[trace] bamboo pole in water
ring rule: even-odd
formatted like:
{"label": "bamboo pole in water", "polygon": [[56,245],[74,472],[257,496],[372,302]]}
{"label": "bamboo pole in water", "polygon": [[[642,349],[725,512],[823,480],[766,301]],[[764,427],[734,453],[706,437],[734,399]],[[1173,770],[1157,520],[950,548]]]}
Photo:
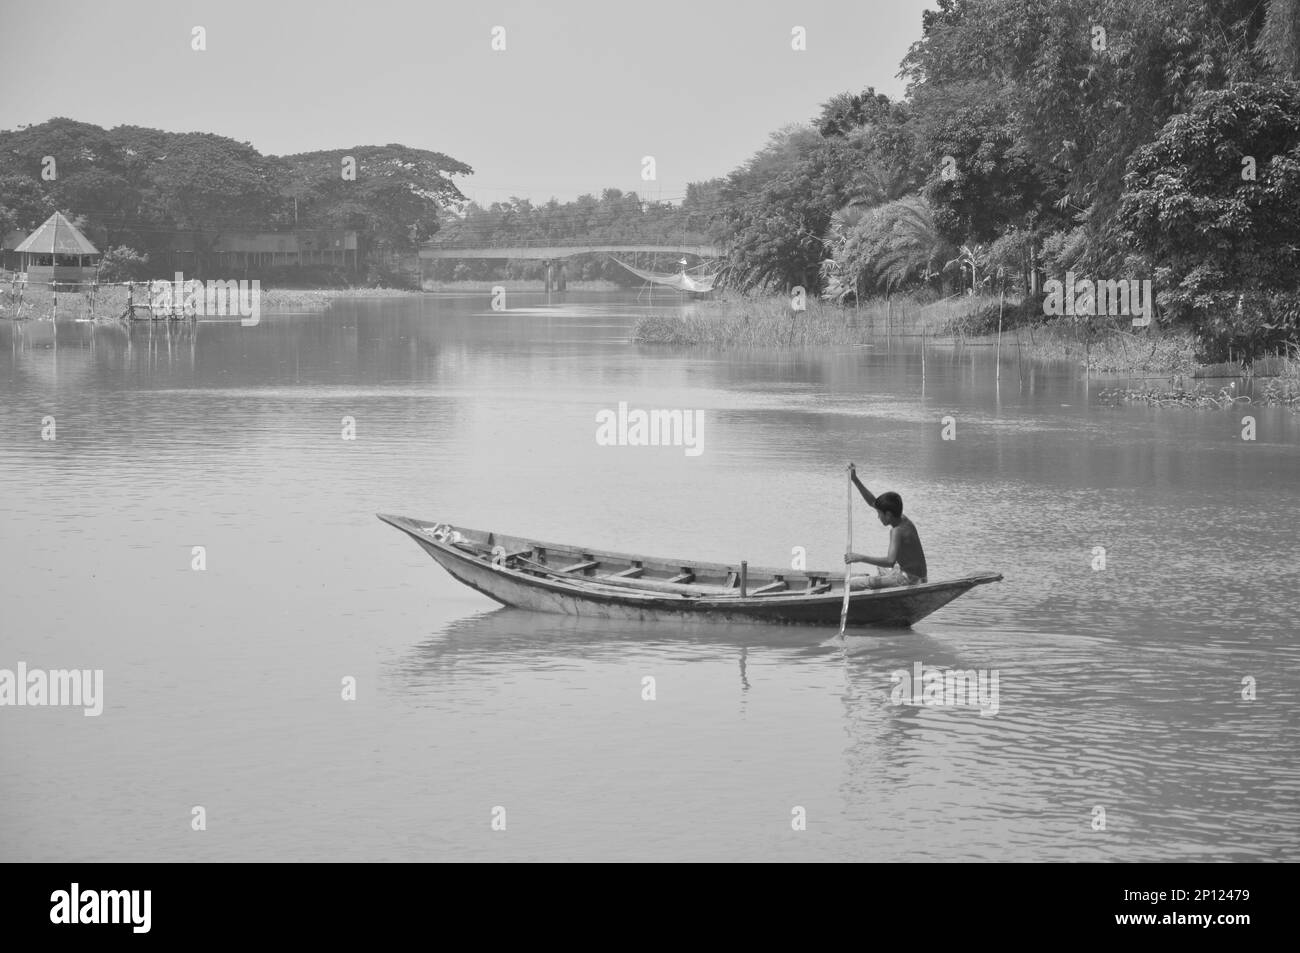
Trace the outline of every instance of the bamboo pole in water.
{"label": "bamboo pole in water", "polygon": [[[851,574],[852,564],[846,561],[846,569],[844,587],[844,594],[839,631],[839,636],[842,640],[845,634],[851,589]],[[847,537],[846,556],[852,552],[853,541],[852,524],[852,498],[853,492],[852,465],[850,465],[847,486],[847,503],[846,508],[847,530]]]}
{"label": "bamboo pole in water", "polygon": [[1000,292],[999,311],[998,334],[997,342],[995,382],[1000,382],[1000,358],[1003,322],[1003,314],[1005,291],[1005,280],[1003,280]]}
{"label": "bamboo pole in water", "polygon": [[1020,389],[1023,393],[1023,384],[1024,386],[1022,363],[1022,344],[1020,332],[1018,330],[1017,335],[1017,367]]}

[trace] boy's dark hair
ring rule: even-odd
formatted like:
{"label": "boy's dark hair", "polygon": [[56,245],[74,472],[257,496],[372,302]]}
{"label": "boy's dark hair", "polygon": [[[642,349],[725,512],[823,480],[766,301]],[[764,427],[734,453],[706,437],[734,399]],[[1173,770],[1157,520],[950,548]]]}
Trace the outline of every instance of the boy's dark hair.
{"label": "boy's dark hair", "polygon": [[876,499],[875,506],[877,510],[897,517],[901,517],[903,510],[903,502],[900,495],[891,491],[880,494]]}

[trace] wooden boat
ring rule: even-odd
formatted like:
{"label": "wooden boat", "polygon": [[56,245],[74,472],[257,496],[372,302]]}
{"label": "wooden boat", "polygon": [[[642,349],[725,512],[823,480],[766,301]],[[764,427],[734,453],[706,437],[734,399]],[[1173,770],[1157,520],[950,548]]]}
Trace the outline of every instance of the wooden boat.
{"label": "wooden boat", "polygon": [[[544,542],[380,513],[378,517],[405,533],[456,579],[505,605],[544,612],[617,619],[781,623],[839,627],[843,597],[844,572],[793,571],[672,559],[658,559]],[[1002,580],[1001,574],[982,573],[953,580],[877,590],[854,590],[850,596],[848,626],[910,626],[975,586]]]}

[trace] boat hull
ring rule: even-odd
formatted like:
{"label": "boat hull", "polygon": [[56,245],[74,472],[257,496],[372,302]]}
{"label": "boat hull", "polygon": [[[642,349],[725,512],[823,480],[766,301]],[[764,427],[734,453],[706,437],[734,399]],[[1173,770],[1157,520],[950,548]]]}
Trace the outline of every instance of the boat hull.
{"label": "boat hull", "polygon": [[[505,565],[496,565],[482,553],[475,554],[434,535],[435,524],[381,513],[378,517],[408,535],[455,579],[504,605],[539,612],[631,621],[754,623],[838,627],[843,600],[842,574],[838,586],[822,580],[830,573],[810,573],[809,580],[820,583],[824,592],[797,589],[742,596],[739,589],[725,590],[720,586],[704,586],[689,594],[653,592],[630,588],[616,589],[608,576],[545,574]],[[908,627],[976,586],[1002,579],[998,574],[984,573],[955,580],[877,590],[855,590],[851,593],[847,623],[851,627]],[[463,530],[469,534],[485,538],[480,548],[497,542],[513,550],[526,545],[530,550],[586,559],[600,566],[633,565],[640,567],[686,566],[679,560],[644,560],[630,555],[600,552]],[[702,578],[735,578],[735,566],[695,563]],[[754,569],[751,578],[757,584],[796,575],[775,570]]]}

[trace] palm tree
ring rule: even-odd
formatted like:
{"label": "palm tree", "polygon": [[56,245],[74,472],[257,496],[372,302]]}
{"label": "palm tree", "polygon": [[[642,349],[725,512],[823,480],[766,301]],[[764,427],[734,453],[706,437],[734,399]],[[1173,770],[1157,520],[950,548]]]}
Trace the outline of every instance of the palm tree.
{"label": "palm tree", "polygon": [[823,244],[833,253],[843,245],[850,235],[866,218],[870,211],[870,207],[864,204],[856,204],[851,202],[831,214],[829,227],[822,239]]}
{"label": "palm tree", "polygon": [[912,188],[909,169],[890,165],[872,154],[872,144],[876,131],[871,125],[855,128],[844,137],[850,147],[858,149],[865,158],[854,170],[844,189],[847,206],[875,207],[904,197]]}
{"label": "palm tree", "polygon": [[828,256],[820,262],[819,270],[824,289],[823,297],[836,303],[843,303],[850,294],[856,294],[855,277],[849,274],[844,266],[844,251],[846,244],[858,226],[866,219],[870,210],[866,205],[851,202],[832,213],[827,231],[821,240]]}
{"label": "palm tree", "polygon": [[879,205],[851,202],[832,214],[830,227],[822,240],[829,256],[820,266],[828,298],[841,301],[849,295],[872,287],[889,292],[917,277],[927,280],[939,274],[949,248],[941,237],[931,207],[920,195],[909,195]]}
{"label": "palm tree", "polygon": [[883,239],[882,245],[868,262],[868,270],[875,283],[891,291],[921,272],[921,277],[927,280],[937,272],[934,266],[944,255],[946,247],[934,218],[933,211],[923,197],[914,195],[905,197],[881,207],[877,212]]}

